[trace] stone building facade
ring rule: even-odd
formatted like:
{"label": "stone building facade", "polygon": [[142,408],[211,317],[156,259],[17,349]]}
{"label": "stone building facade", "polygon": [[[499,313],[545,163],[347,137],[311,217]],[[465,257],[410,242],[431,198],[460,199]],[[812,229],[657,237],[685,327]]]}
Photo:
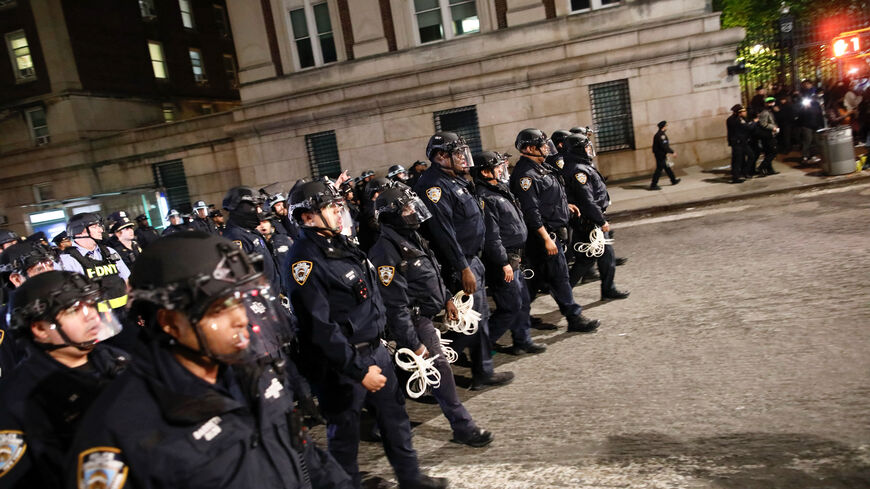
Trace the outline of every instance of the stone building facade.
{"label": "stone building facade", "polygon": [[[382,173],[389,165],[423,159],[427,139],[437,128],[458,130],[479,148],[511,152],[517,131],[530,126],[548,131],[593,125],[598,131],[599,166],[604,174],[619,179],[650,173],[655,166],[649,149],[658,120],[669,120],[671,141],[684,165],[726,158],[724,117],[740,97],[738,80],[725,73],[744,34],[741,29],[722,30],[708,0],[301,0],[227,0],[238,62],[242,105],[234,111],[11,155],[0,154],[0,203],[12,224],[25,225],[33,206],[33,187],[46,180],[70,182],[54,190],[56,202],[87,196],[104,207],[124,204],[131,213],[149,209],[150,200],[129,197],[137,192],[160,192],[157,167],[181,163],[190,201],[201,198],[218,205],[225,189],[238,183],[258,187],[277,182],[288,187],[297,179],[314,174],[332,174],[343,168],[353,175],[370,168]],[[121,192],[112,202],[100,194]]]}

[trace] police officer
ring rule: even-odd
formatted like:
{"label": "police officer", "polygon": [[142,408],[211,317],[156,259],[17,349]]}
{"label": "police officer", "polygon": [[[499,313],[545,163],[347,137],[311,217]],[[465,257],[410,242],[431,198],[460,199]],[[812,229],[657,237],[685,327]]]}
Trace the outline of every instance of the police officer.
{"label": "police officer", "polygon": [[746,109],[740,104],[736,104],[731,108],[732,114],[726,121],[727,135],[728,143],[732,150],[731,165],[731,172],[732,176],[731,183],[742,183],[744,180],[747,163],[751,155],[751,150],[749,146],[749,129],[746,119],[745,121]]}
{"label": "police officer", "polygon": [[678,184],[681,179],[675,177],[674,173],[667,164],[667,154],[671,154],[676,155],[675,151],[670,147],[668,137],[666,133],[668,128],[667,121],[662,120],[657,124],[658,130],[653,139],[652,149],[655,159],[656,167],[649,190],[661,190],[658,184],[662,171],[666,172],[671,181],[672,185]]}
{"label": "police officer", "polygon": [[375,272],[365,254],[342,234],[342,197],[328,181],[317,179],[297,184],[290,193],[291,213],[301,226],[300,237],[291,248],[291,304],[300,321],[300,348],[309,378],[318,394],[327,425],[330,452],[353,479],[355,487],[359,488],[361,481],[357,459],[360,436],[360,416],[364,402],[373,406],[387,456],[396,474],[401,489],[447,487],[446,479],[431,478],[422,474],[411,441],[410,424],[389,354],[381,342],[385,324],[385,308],[376,284]]}
{"label": "police officer", "polygon": [[530,335],[530,299],[520,265],[527,239],[527,230],[518,202],[508,187],[507,156],[489,150],[474,156],[474,169],[476,194],[481,201],[486,229],[483,258],[485,263],[489,288],[497,309],[489,318],[490,338],[493,346],[506,331],[511,330],[513,342],[510,352],[516,355],[527,353],[540,353],[546,350],[546,346],[534,342]]}
{"label": "police officer", "polygon": [[382,191],[390,187],[394,182],[384,177],[374,178],[366,184],[360,206],[359,213],[357,219],[359,226],[356,235],[358,239],[360,248],[364,251],[368,251],[376,240],[379,232],[379,226],[375,210],[375,200]]}
{"label": "police officer", "polygon": [[285,294],[289,278],[289,268],[288,257],[293,241],[289,236],[278,232],[276,226],[277,222],[277,218],[272,212],[262,214],[260,223],[256,229],[262,236],[274,260],[281,287],[280,293]]}
{"label": "police officer", "polygon": [[133,264],[143,250],[135,239],[134,223],[129,218],[124,211],[117,211],[109,216],[108,220],[111,224],[110,229],[112,235],[106,240],[106,244],[116,250],[128,268],[132,268]]}
{"label": "police officer", "polygon": [[182,214],[177,209],[171,209],[166,217],[170,224],[162,232],[161,236],[166,236],[180,232],[193,230],[193,227],[187,222]]}
{"label": "police officer", "polygon": [[427,162],[423,161],[417,160],[410,167],[408,173],[408,177],[407,185],[413,189],[420,177],[427,167]]}
{"label": "police officer", "polygon": [[147,247],[151,243],[157,240],[160,236],[157,231],[153,227],[149,225],[147,216],[145,214],[141,214],[135,218],[137,226],[135,230],[135,234],[136,240],[143,249]]}
{"label": "police officer", "polygon": [[399,348],[407,348],[424,357],[435,355],[434,364],[441,375],[440,386],[431,390],[432,394],[438,402],[453,431],[453,441],[475,447],[487,446],[494,438],[491,433],[478,427],[458,397],[453,373],[441,347],[441,341],[431,320],[445,308],[447,320],[456,320],[457,314],[456,307],[440,275],[440,267],[432,252],[417,230],[431,215],[423,202],[405,185],[399,184],[382,192],[376,201],[381,231],[379,238],[370,251],[369,256],[377,271],[379,285],[386,308],[388,332]]}
{"label": "police officer", "polygon": [[289,488],[350,488],[350,480],[333,459],[309,439],[293,406],[296,393],[286,371],[273,362],[265,345],[264,332],[282,328],[279,315],[273,308],[274,294],[244,252],[224,238],[199,232],[173,234],[148,248],[137,262],[131,281],[131,313],[142,319],[144,343],[125,375],[117,380],[94,404],[82,422],[71,452],[73,461],[65,475],[67,487],[196,488],[237,487]]}
{"label": "police officer", "polygon": [[393,165],[388,169],[387,178],[393,181],[397,181],[401,183],[407,184],[409,177],[406,169],[401,165],[397,164]]}
{"label": "police officer", "polygon": [[230,240],[249,255],[258,255],[262,257],[263,271],[266,278],[276,292],[284,289],[275,261],[264,239],[256,230],[262,219],[261,203],[255,191],[248,187],[234,187],[229,190],[225,196],[222,204],[223,208],[229,212],[229,222],[222,236]]}
{"label": "police officer", "polygon": [[65,230],[62,231],[52,238],[52,243],[60,252],[72,245],[69,237]]}
{"label": "police officer", "polygon": [[222,213],[219,209],[212,209],[209,213],[209,217],[215,226],[217,233],[222,236],[226,228],[225,218]]}
{"label": "police officer", "polygon": [[[605,239],[610,237],[610,225],[606,219],[606,210],[610,203],[610,198],[603,180],[597,169],[592,166],[588,138],[578,134],[573,134],[565,140],[566,150],[564,172],[568,201],[580,208],[580,216],[574,221],[578,224],[575,230],[575,242],[589,242],[591,231],[596,227],[600,227]],[[575,263],[571,271],[572,285],[589,271],[597,261],[601,282],[601,300],[623,299],[629,297],[629,292],[617,290],[614,285],[615,267],[615,257],[612,245],[606,244],[603,253],[599,258],[590,257],[583,253],[576,253]]]}
{"label": "police officer", "polygon": [[17,290],[12,307],[12,329],[26,346],[29,355],[0,386],[0,431],[3,437],[4,456],[0,458],[0,487],[56,488],[62,486],[61,476],[66,454],[82,416],[111,379],[116,378],[128,360],[125,353],[101,342],[121,328],[112,315],[97,312],[96,303],[101,300],[99,287],[79,274],[63,271],[48,271],[26,280]]}
{"label": "police officer", "polygon": [[486,297],[485,268],[479,256],[483,248],[485,233],[482,210],[469,182],[465,180],[468,170],[474,164],[467,143],[453,132],[437,132],[429,140],[426,153],[432,164],[420,178],[415,189],[416,194],[426,196],[425,203],[434,217],[426,222],[429,237],[437,237],[438,256],[445,269],[446,282],[453,290],[462,289],[466,295],[474,295],[474,310],[481,314],[476,334],[454,338],[454,347],[458,352],[468,347],[471,353],[472,369],[472,390],[478,390],[490,386],[506,384],[513,380],[513,372],[494,373],[490,349],[491,345],[488,326],[489,308]]}
{"label": "police officer", "polygon": [[277,193],[267,198],[267,206],[275,216],[274,222],[277,233],[283,234],[288,236],[294,240],[298,238],[299,232],[298,224],[294,222],[288,214],[286,199],[283,193]]}
{"label": "police officer", "polygon": [[193,219],[190,224],[193,229],[211,234],[219,234],[214,224],[209,217],[209,211],[208,206],[204,201],[200,200],[194,203],[193,208]]}
{"label": "police officer", "polygon": [[21,240],[17,233],[11,230],[5,229],[0,229],[0,252],[13,245]]}
{"label": "police officer", "polygon": [[[587,332],[594,331],[601,322],[583,317],[581,306],[575,302],[569,280],[567,264],[563,249],[568,244],[568,228],[569,212],[579,215],[579,209],[567,203],[565,191],[556,174],[542,165],[547,156],[555,151],[550,140],[539,129],[529,128],[519,132],[514,145],[523,155],[518,161],[510,178],[510,188],[519,200],[529,234],[526,250],[536,274],[534,278],[537,283],[544,281],[549,285],[550,293],[556,302],[562,314],[568,319],[568,331]],[[530,288],[530,297],[536,296],[539,285],[533,282]]]}

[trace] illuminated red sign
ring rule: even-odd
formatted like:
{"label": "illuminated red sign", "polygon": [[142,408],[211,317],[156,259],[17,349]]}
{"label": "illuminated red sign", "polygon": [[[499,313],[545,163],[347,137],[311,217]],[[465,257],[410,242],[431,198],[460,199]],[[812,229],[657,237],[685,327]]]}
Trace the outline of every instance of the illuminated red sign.
{"label": "illuminated red sign", "polygon": [[870,28],[844,33],[834,39],[831,44],[833,56],[839,58],[863,55],[870,47]]}

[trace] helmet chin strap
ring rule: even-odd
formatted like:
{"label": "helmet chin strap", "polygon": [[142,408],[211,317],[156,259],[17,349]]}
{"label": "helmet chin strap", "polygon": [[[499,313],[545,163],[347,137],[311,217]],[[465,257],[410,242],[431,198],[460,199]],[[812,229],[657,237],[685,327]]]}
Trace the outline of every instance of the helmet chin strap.
{"label": "helmet chin strap", "polygon": [[61,326],[56,323],[52,323],[52,328],[56,330],[64,342],[63,344],[51,344],[35,342],[38,347],[44,351],[48,352],[71,346],[83,352],[90,352],[96,345],[97,341],[81,342],[73,342],[65,332]]}

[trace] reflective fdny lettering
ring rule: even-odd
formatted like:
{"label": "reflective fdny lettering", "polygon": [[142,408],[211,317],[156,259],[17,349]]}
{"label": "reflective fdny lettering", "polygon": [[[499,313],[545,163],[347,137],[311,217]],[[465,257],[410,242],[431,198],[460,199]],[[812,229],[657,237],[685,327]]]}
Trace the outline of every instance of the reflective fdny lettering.
{"label": "reflective fdny lettering", "polygon": [[109,265],[104,265],[86,269],[87,278],[102,277],[109,275],[120,274],[115,264],[107,264]]}

